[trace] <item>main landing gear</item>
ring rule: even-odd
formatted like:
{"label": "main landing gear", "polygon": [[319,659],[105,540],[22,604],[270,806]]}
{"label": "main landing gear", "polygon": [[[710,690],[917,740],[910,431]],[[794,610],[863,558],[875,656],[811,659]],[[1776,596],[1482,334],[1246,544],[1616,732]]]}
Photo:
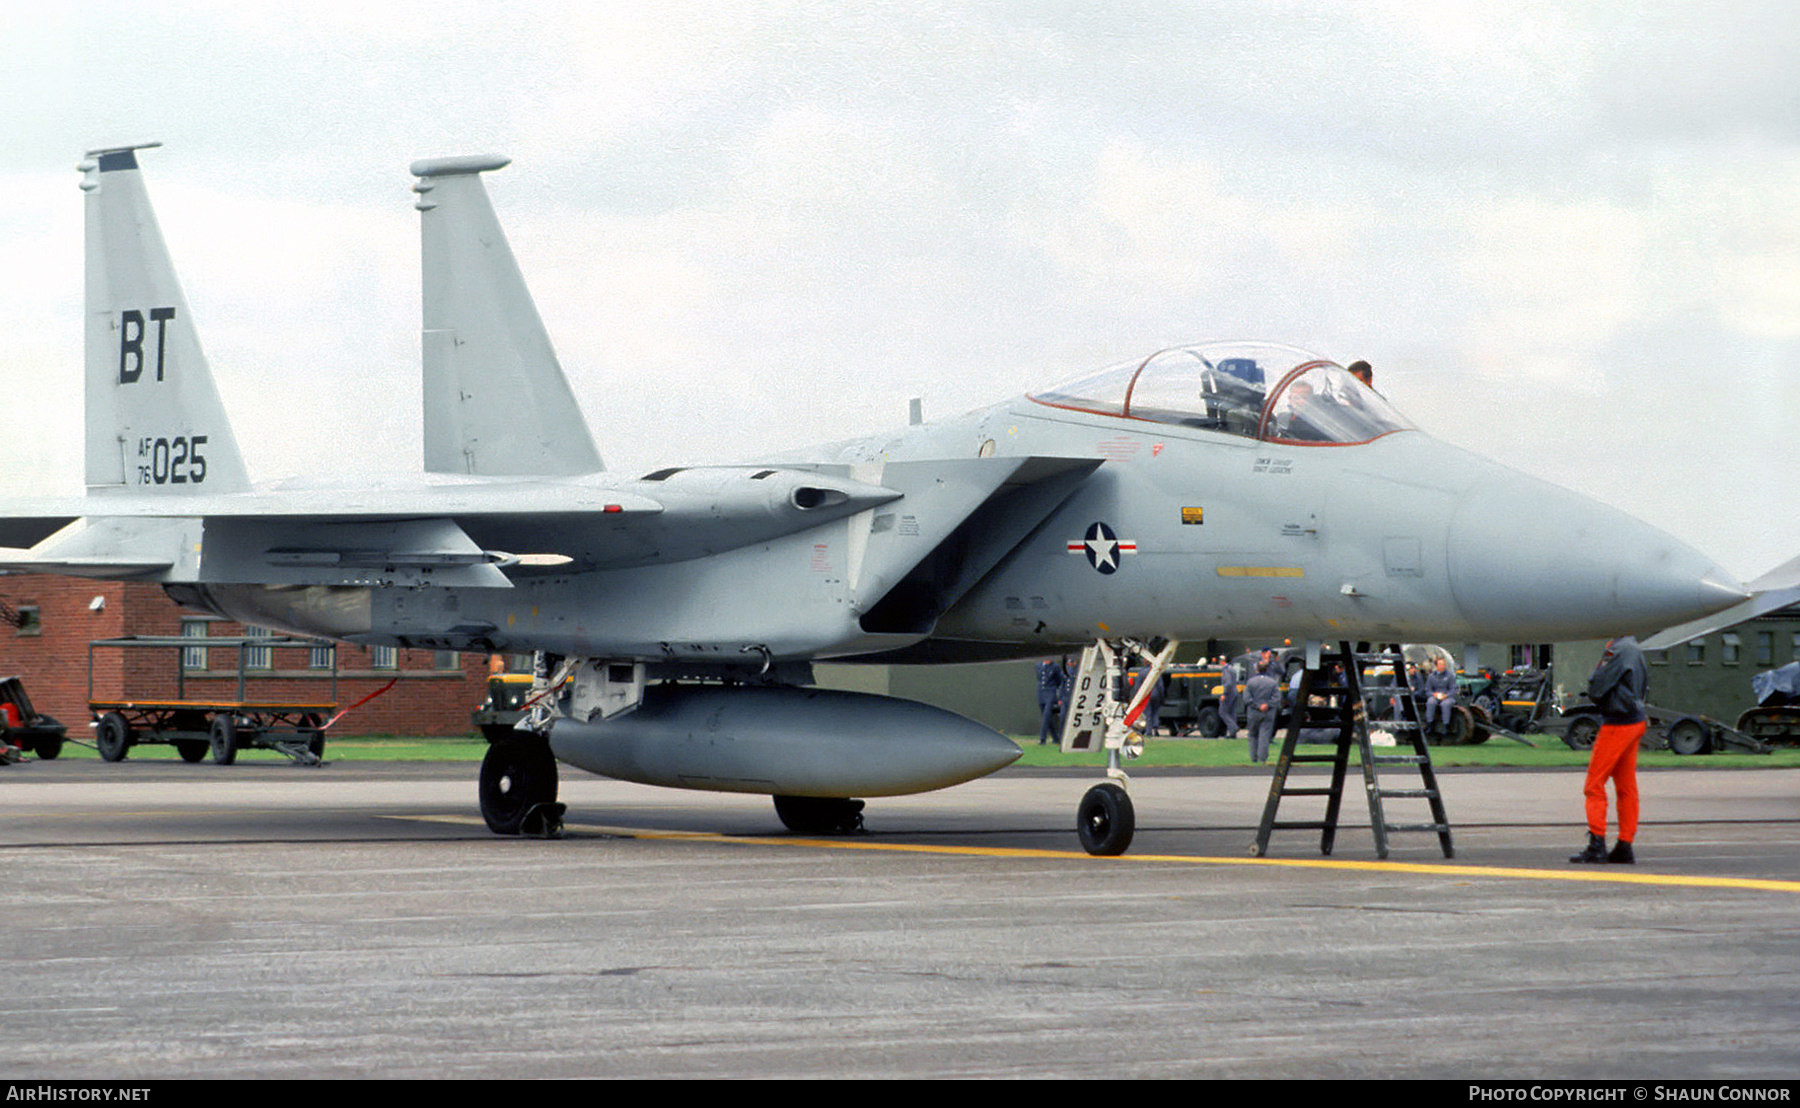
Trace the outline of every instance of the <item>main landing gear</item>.
{"label": "main landing gear", "polygon": [[803,797],[777,795],[772,798],[778,817],[791,832],[804,835],[835,835],[852,834],[862,830],[865,801],[853,799]]}
{"label": "main landing gear", "polygon": [[495,834],[560,838],[566,806],[556,801],[558,786],[557,763],[544,736],[518,730],[511,736],[491,743],[482,763],[479,781],[480,809],[487,825]]}
{"label": "main landing gear", "polygon": [[547,738],[556,718],[606,718],[634,710],[643,696],[644,666],[637,663],[613,663],[589,658],[541,653],[534,655],[532,691],[524,704],[525,715],[512,730],[484,729],[490,740],[479,777],[479,802],[484,821],[495,834],[561,838],[566,806],[557,801],[558,769]]}

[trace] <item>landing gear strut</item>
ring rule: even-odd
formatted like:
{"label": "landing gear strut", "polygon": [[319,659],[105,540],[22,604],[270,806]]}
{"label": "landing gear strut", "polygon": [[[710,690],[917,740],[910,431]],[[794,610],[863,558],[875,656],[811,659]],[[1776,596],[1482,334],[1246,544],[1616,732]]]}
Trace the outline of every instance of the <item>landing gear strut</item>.
{"label": "landing gear strut", "polygon": [[490,830],[497,834],[556,838],[561,836],[564,805],[556,801],[558,786],[557,765],[546,738],[525,732],[515,732],[515,736],[491,743],[480,770],[479,799],[482,815]]}

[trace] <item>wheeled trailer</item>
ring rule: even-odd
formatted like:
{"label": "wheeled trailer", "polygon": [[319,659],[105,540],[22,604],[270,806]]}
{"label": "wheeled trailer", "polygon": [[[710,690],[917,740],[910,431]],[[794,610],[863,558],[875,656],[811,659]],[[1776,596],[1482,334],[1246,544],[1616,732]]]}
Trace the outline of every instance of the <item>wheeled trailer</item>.
{"label": "wheeled trailer", "polygon": [[[1639,743],[1640,750],[1667,751],[1682,755],[1694,755],[1721,752],[1769,754],[1773,748],[1754,737],[1713,718],[1693,713],[1682,713],[1646,704],[1647,727]],[[1571,749],[1591,750],[1602,723],[1598,709],[1585,702],[1565,709],[1562,717],[1541,719],[1539,726],[1544,732],[1559,736]]]}
{"label": "wheeled trailer", "polygon": [[[89,709],[94,718],[95,744],[104,761],[122,761],[133,746],[145,743],[172,744],[185,762],[200,762],[210,754],[216,764],[231,765],[241,750],[256,748],[275,750],[304,765],[321,765],[325,742],[324,730],[336,712],[336,648],[313,640],[283,637],[218,637],[201,639],[178,636],[131,636],[90,642],[88,666]],[[204,646],[208,649],[234,647],[238,650],[235,699],[187,697],[185,670],[176,654],[176,697],[99,700],[93,697],[96,648],[159,648],[179,650]],[[330,699],[326,701],[296,701],[257,698],[246,695],[251,675],[246,664],[249,649],[285,647],[330,650]]]}

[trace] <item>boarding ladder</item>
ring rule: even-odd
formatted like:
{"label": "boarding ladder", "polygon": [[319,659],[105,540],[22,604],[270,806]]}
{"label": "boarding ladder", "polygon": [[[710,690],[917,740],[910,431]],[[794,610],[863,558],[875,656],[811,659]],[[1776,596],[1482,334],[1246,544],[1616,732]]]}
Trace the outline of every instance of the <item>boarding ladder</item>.
{"label": "boarding ladder", "polygon": [[[1358,653],[1345,641],[1337,652],[1321,651],[1317,667],[1302,670],[1287,730],[1251,854],[1265,857],[1271,833],[1276,830],[1319,830],[1321,854],[1332,854],[1351,750],[1357,749],[1369,807],[1371,828],[1379,858],[1388,857],[1390,833],[1436,832],[1446,858],[1454,857],[1451,831],[1415,700],[1410,694],[1404,671],[1405,658],[1397,649],[1376,653]],[[1395,704],[1395,717],[1380,724],[1413,753],[1376,754],[1370,741],[1369,704],[1386,702],[1391,697]],[[1431,814],[1430,823],[1399,824],[1387,821],[1385,801],[1403,798],[1428,800]],[[1326,812],[1320,820],[1277,820],[1278,811],[1284,798],[1302,796],[1326,797]],[[1329,786],[1289,787],[1289,773],[1296,764],[1330,764]],[[1383,788],[1378,779],[1379,766],[1414,766],[1420,776],[1421,788]],[[1333,730],[1336,734],[1332,753],[1296,754],[1305,731]],[[1393,685],[1365,687],[1363,666],[1392,668]]]}

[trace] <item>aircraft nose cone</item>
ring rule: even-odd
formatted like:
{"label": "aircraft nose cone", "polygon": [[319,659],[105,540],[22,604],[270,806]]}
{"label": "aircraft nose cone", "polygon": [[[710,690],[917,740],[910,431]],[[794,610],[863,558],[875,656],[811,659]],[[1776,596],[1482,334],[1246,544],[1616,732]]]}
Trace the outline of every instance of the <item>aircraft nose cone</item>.
{"label": "aircraft nose cone", "polygon": [[1449,580],[1458,606],[1470,622],[1490,635],[1505,627],[1510,641],[1554,641],[1649,633],[1718,612],[1746,598],[1749,592],[1726,571],[1681,541],[1623,512],[1554,485],[1513,475],[1481,497],[1463,502],[1449,528]]}

